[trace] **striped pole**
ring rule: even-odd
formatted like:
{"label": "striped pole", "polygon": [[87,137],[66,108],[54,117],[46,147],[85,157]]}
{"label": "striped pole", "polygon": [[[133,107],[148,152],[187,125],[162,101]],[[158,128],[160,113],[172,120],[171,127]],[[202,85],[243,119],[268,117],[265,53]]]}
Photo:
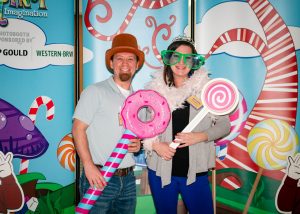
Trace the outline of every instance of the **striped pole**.
{"label": "striped pole", "polygon": [[[129,140],[137,137],[134,133],[127,129],[126,129],[123,134],[121,138],[114,149],[104,165],[101,169],[100,172],[103,176],[106,182],[109,182],[111,178],[125,156],[128,150],[128,145],[130,142]],[[76,214],[87,214],[93,206],[99,197],[102,193],[103,190],[99,190],[92,187],[90,187],[84,195],[80,202],[77,206],[75,210]]]}

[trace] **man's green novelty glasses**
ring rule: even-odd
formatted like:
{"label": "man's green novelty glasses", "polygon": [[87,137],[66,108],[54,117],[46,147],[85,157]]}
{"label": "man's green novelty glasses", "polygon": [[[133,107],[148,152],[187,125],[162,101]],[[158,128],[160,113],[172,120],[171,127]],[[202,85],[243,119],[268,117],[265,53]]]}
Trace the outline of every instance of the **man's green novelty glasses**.
{"label": "man's green novelty glasses", "polygon": [[163,50],[161,53],[162,61],[163,59],[164,64],[171,66],[176,64],[180,62],[183,57],[184,64],[191,69],[193,69],[195,70],[200,68],[205,62],[205,58],[202,56],[198,54],[185,54],[178,52],[170,50]]}

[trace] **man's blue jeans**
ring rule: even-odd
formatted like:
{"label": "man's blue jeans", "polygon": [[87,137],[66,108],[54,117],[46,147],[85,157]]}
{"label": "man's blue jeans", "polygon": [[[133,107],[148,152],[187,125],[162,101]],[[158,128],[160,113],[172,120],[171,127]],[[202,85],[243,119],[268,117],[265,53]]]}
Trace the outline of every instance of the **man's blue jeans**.
{"label": "man's blue jeans", "polygon": [[[136,188],[134,172],[132,170],[128,175],[124,176],[113,176],[110,180],[100,196],[88,214],[134,214],[136,205]],[[83,171],[80,180],[80,187],[79,185],[81,197],[81,199],[90,186],[90,185]]]}

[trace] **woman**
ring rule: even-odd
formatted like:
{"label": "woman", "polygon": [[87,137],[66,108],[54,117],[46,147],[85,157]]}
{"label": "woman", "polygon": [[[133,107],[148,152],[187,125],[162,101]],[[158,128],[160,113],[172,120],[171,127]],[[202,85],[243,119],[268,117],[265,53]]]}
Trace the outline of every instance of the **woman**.
{"label": "woman", "polygon": [[[208,113],[192,132],[186,133],[181,132],[185,127],[195,116],[201,109],[197,104],[203,87],[209,80],[208,73],[200,66],[204,64],[204,58],[197,53],[193,42],[190,38],[184,37],[176,37],[169,46],[167,50],[162,51],[161,55],[164,63],[164,68],[163,72],[158,72],[153,75],[153,80],[145,86],[148,89],[156,90],[167,99],[170,108],[172,112],[172,118],[165,132],[160,136],[150,139],[144,140],[144,146],[147,152],[147,159],[149,183],[157,213],[176,213],[178,197],[180,193],[187,210],[190,214],[197,213],[213,213],[213,205],[211,192],[208,179],[208,170],[215,166],[215,153],[214,140],[222,137],[228,134],[230,130],[230,122],[228,116],[216,116]],[[168,145],[174,140],[180,144],[176,150]]]}

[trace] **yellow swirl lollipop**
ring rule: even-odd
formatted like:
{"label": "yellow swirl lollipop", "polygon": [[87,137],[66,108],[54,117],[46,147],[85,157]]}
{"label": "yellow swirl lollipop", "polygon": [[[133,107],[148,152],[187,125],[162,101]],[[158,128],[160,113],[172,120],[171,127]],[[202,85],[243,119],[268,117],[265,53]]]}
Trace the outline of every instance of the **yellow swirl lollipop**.
{"label": "yellow swirl lollipop", "polygon": [[287,157],[292,156],[298,151],[299,147],[298,137],[296,131],[287,123],[281,120],[275,119],[268,119],[256,124],[255,126],[250,132],[248,136],[247,143],[248,152],[251,158],[256,164],[265,169],[272,170],[277,170],[285,168],[287,165]]}

